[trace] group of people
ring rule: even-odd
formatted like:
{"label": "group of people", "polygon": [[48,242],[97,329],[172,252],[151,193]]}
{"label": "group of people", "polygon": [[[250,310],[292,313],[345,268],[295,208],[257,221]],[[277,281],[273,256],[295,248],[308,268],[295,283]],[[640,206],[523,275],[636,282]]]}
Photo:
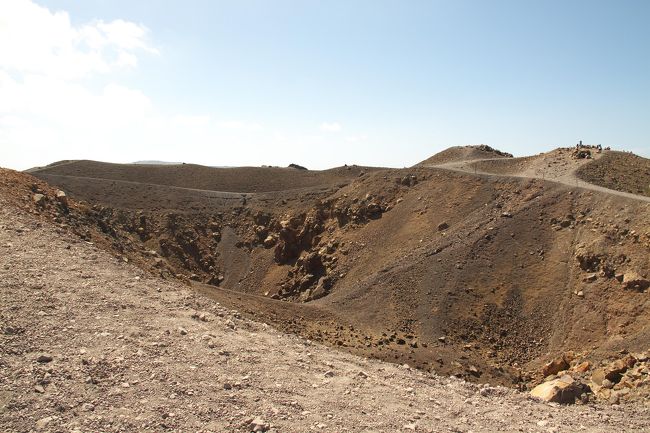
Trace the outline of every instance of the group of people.
{"label": "group of people", "polygon": [[[582,143],[582,139],[576,145],[576,151],[580,150],[581,149],[595,149],[596,153],[600,153],[604,150],[601,144],[595,145],[587,145]],[[604,149],[606,150],[612,150],[609,146]]]}

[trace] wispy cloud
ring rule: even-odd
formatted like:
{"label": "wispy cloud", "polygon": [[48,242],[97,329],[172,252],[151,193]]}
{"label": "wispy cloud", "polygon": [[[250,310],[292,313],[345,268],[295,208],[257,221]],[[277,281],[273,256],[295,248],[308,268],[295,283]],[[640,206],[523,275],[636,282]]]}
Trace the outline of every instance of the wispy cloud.
{"label": "wispy cloud", "polygon": [[342,126],[337,122],[322,122],[320,126],[320,130],[327,132],[339,132],[342,130]]}

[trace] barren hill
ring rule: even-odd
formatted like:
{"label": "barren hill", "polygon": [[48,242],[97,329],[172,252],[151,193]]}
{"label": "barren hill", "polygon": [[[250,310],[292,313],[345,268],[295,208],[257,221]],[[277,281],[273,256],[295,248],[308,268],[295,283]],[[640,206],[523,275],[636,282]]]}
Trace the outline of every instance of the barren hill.
{"label": "barren hill", "polygon": [[365,172],[368,168],[353,166],[342,167],[321,171],[298,170],[293,168],[259,167],[243,167],[223,168],[209,167],[192,164],[116,164],[83,160],[78,161],[66,161],[30,171],[43,178],[50,176],[113,180],[179,187],[183,188],[230,192],[262,192],[317,187],[327,187],[347,182]]}
{"label": "barren hill", "polygon": [[459,146],[451,147],[432,156],[417,164],[416,166],[429,166],[454,162],[467,161],[492,158],[512,158],[513,155],[505,152],[503,152],[486,145],[469,145],[467,146]]}

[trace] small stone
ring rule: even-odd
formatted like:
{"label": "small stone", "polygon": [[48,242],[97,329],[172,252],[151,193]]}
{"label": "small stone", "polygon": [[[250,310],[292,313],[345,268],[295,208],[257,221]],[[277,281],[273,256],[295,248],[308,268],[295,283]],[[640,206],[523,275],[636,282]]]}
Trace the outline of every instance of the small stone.
{"label": "small stone", "polygon": [[53,361],[53,357],[51,355],[47,354],[42,354],[37,358],[37,362],[42,363],[48,363],[52,361]]}
{"label": "small stone", "polygon": [[68,200],[67,196],[65,192],[61,190],[57,190],[56,194],[56,198],[57,200],[62,206],[67,207],[68,205]]}
{"label": "small stone", "polygon": [[3,333],[6,335],[13,335],[18,334],[19,331],[18,328],[8,326],[3,329]]}
{"label": "small stone", "polygon": [[256,432],[265,432],[269,430],[270,426],[260,418],[258,417],[247,422],[248,428],[249,431]]}
{"label": "small stone", "polygon": [[576,372],[583,373],[587,372],[591,367],[591,365],[589,361],[585,361],[581,363],[574,367],[574,369]]}
{"label": "small stone", "polygon": [[325,375],[323,376],[328,377],[332,377],[334,376],[334,372],[330,370],[329,370],[323,374]]}
{"label": "small stone", "polygon": [[179,326],[178,331],[180,334],[181,335],[187,335],[188,333],[188,332],[185,328],[181,327],[180,328]]}
{"label": "small stone", "polygon": [[270,247],[274,246],[277,241],[277,237],[273,235],[269,235],[264,239],[263,244],[266,248],[270,248]]}
{"label": "small stone", "polygon": [[232,385],[229,383],[224,383],[223,385],[223,389],[226,390],[230,390],[232,389]]}
{"label": "small stone", "polygon": [[583,279],[584,282],[593,282],[597,280],[597,274],[594,273],[589,275],[584,278]]}
{"label": "small stone", "polygon": [[606,378],[602,380],[602,387],[606,389],[610,389],[613,388],[614,384],[612,381]]}
{"label": "small stone", "polygon": [[50,416],[39,419],[40,420],[36,421],[36,425],[37,429],[41,430],[47,427],[48,424],[52,422],[55,418],[56,417]]}
{"label": "small stone", "polygon": [[38,393],[45,393],[45,391],[44,387],[40,385],[36,385],[34,388],[34,391]]}

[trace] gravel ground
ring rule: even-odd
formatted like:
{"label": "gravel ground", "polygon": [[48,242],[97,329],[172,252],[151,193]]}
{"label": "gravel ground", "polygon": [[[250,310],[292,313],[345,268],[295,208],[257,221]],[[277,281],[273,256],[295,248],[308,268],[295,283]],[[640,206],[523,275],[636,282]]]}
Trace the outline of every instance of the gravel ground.
{"label": "gravel ground", "polygon": [[629,432],[650,431],[650,413],[641,406],[562,406],[537,402],[528,396],[506,388],[473,385],[454,378],[442,377],[400,366],[357,357],[281,333],[264,324],[251,322],[177,283],[157,279],[46,222],[41,222],[0,200],[0,432],[131,432],[135,431],[216,432],[274,431],[279,432],[384,432],[407,431],[436,432],[484,432],[507,431],[544,432]]}

